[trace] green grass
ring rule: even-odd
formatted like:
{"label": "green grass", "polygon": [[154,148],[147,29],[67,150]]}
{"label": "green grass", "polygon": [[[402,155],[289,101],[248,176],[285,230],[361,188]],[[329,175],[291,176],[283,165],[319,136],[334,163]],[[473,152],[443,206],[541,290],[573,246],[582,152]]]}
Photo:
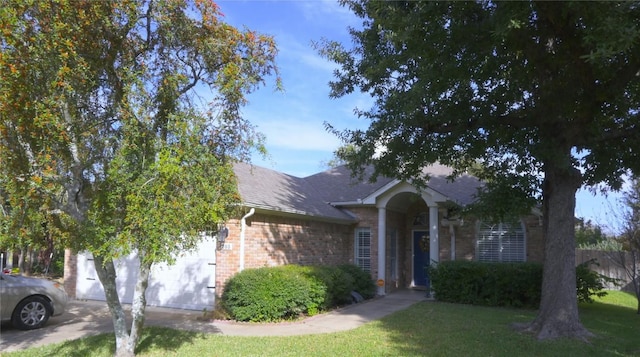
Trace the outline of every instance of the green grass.
{"label": "green grass", "polygon": [[[155,327],[146,328],[138,350],[138,356],[564,356],[640,356],[640,315],[636,314],[637,303],[634,296],[621,292],[610,292],[606,297],[597,299],[595,304],[580,304],[581,319],[584,325],[597,336],[588,343],[573,340],[537,341],[532,336],[518,333],[508,326],[513,323],[531,321],[536,311],[471,306],[434,302],[419,303],[409,308],[351,331],[338,333],[287,337],[237,337],[196,333]],[[112,333],[2,355],[14,356],[112,356],[114,340]]]}

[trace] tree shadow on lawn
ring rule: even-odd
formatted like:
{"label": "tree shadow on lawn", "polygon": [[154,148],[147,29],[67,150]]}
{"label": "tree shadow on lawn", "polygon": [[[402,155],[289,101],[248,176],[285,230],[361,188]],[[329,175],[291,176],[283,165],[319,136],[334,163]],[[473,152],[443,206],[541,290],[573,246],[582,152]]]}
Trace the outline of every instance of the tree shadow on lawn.
{"label": "tree shadow on lawn", "polygon": [[[140,340],[136,349],[136,354],[141,354],[160,350],[166,352],[175,352],[184,344],[191,344],[200,339],[204,339],[208,334],[192,331],[180,330],[162,327],[149,326],[144,328]],[[74,357],[97,356],[113,356],[115,349],[115,337],[113,333],[103,333],[103,334],[87,337],[77,340],[72,340],[61,343],[52,348],[48,345],[46,353],[38,354],[41,356],[63,356]]]}
{"label": "tree shadow on lawn", "polygon": [[136,353],[141,353],[158,349],[169,352],[170,351],[176,351],[182,344],[191,344],[198,340],[207,338],[208,334],[199,332],[183,330],[153,326],[155,327],[146,327],[136,349]]}
{"label": "tree shadow on lawn", "polygon": [[[598,336],[588,343],[567,339],[560,339],[552,341],[537,341],[533,335],[520,333],[509,327],[514,323],[524,323],[532,321],[537,313],[533,310],[486,307],[438,302],[422,302],[380,320],[382,327],[387,333],[388,342],[394,354],[405,356],[455,356],[459,355],[528,356],[592,355],[605,356],[629,356],[638,355],[640,342],[637,338],[640,328],[640,319],[629,308],[608,305],[604,308],[586,308],[584,322],[586,327]],[[607,317],[611,312],[615,315],[609,322]]]}

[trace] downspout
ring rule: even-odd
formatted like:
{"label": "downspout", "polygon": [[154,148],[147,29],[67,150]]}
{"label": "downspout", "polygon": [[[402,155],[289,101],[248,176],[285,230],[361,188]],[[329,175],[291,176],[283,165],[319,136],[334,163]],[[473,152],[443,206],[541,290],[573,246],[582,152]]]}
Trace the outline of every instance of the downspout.
{"label": "downspout", "polygon": [[255,209],[251,208],[249,212],[244,216],[241,219],[240,245],[239,260],[239,271],[243,271],[244,269],[245,241],[246,219],[251,216],[255,214]]}

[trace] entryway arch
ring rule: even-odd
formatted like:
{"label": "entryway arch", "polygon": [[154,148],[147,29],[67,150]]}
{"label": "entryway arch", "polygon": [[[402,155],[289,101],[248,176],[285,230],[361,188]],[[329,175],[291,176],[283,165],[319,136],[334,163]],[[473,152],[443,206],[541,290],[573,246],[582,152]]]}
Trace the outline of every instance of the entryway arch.
{"label": "entryway arch", "polygon": [[[402,209],[402,205],[407,205],[406,197],[418,197],[422,199],[428,207],[428,218],[429,251],[433,252],[429,257],[430,263],[437,263],[439,260],[438,254],[439,250],[439,236],[438,203],[448,201],[445,196],[431,189],[427,188],[420,190],[406,182],[397,182],[387,186],[385,190],[375,197],[376,207],[378,211],[378,235],[377,240],[378,244],[377,248],[378,254],[378,295],[386,295],[385,283],[387,279],[386,274],[386,264],[387,250],[386,252],[387,212],[388,209]],[[414,269],[411,275],[415,275],[415,269],[420,269],[419,267]]]}

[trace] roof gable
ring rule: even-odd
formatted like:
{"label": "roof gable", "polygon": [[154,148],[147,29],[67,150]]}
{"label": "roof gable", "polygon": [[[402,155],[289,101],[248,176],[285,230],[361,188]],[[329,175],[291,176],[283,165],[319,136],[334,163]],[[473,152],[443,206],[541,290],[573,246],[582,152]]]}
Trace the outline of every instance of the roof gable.
{"label": "roof gable", "polygon": [[[318,190],[320,194],[326,202],[354,202],[369,196],[395,180],[381,176],[376,182],[360,181],[353,177],[350,170],[346,166],[342,165],[304,178],[307,182]],[[364,173],[364,177],[370,177],[373,171],[372,168],[367,168]]]}
{"label": "roof gable", "polygon": [[[371,201],[402,182],[388,177],[378,177],[375,183],[357,181],[346,166],[340,166],[305,178],[312,186],[319,190],[324,200],[328,202],[336,203],[366,201]],[[449,200],[464,206],[473,202],[478,189],[482,187],[483,183],[475,177],[464,173],[451,182],[450,178],[453,173],[453,168],[435,163],[424,168],[422,172],[430,178],[426,187],[444,196]],[[367,167],[364,173],[364,177],[369,177],[373,172],[373,168]]]}

